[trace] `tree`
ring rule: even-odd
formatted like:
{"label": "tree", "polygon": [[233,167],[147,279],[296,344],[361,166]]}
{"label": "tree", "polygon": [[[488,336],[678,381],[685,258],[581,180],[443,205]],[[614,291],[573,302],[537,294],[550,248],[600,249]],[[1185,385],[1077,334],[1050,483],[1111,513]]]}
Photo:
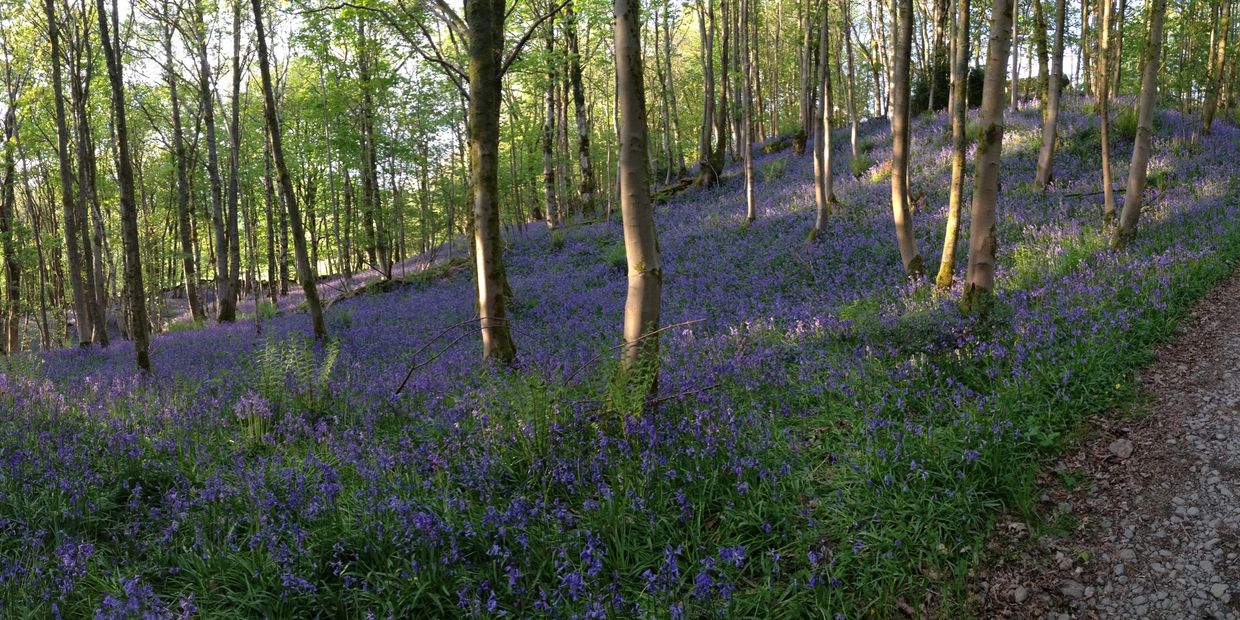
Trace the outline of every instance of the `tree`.
{"label": "tree", "polygon": [[163,4],[163,42],[165,54],[165,73],[168,84],[173,130],[173,156],[176,175],[176,195],[181,262],[188,305],[194,321],[204,321],[206,316],[198,290],[199,278],[196,267],[194,248],[194,231],[191,226],[189,176],[189,165],[182,125],[178,88],[179,77],[176,73],[172,42],[175,21],[179,17],[169,12],[169,3],[165,0]]}
{"label": "tree", "polygon": [[1143,193],[1146,186],[1148,166],[1151,150],[1154,108],[1156,104],[1157,82],[1162,43],[1162,32],[1165,9],[1165,0],[1151,0],[1148,39],[1143,59],[1141,88],[1138,106],[1138,121],[1123,208],[1119,224],[1113,234],[1112,245],[1118,247],[1125,245],[1136,231],[1140,214]]}
{"label": "tree", "polygon": [[5,287],[3,316],[0,320],[0,335],[4,352],[10,354],[21,351],[20,315],[22,266],[17,251],[16,235],[17,229],[15,184],[17,175],[16,158],[18,87],[13,71],[13,61],[5,32],[0,28],[0,51],[4,56],[4,87],[6,98],[6,112],[0,124],[0,204],[0,245],[4,266]]}
{"label": "tree", "polygon": [[272,159],[276,173],[276,180],[291,224],[297,272],[304,293],[314,335],[318,339],[326,339],[327,333],[316,285],[316,278],[308,257],[302,218],[284,155],[280,123],[277,115],[270,61],[267,45],[262,7],[262,0],[252,0],[263,101],[263,112]]}
{"label": "tree", "polygon": [[[142,372],[150,373],[151,367],[149,355],[149,327],[146,309],[146,293],[143,279],[133,165],[129,141],[118,24],[116,20],[116,0],[113,0],[112,29],[117,38],[110,38],[108,19],[103,0],[96,0],[97,15],[112,96],[113,118],[116,145],[117,173],[120,196],[122,234],[125,260],[125,285],[129,298],[130,331],[135,345],[136,364]],[[48,15],[52,14],[52,0],[46,0]]]}
{"label": "tree", "polygon": [[968,265],[962,304],[966,311],[985,315],[993,302],[996,248],[995,209],[998,195],[1003,136],[1004,94],[1004,69],[1009,51],[1009,33],[1013,16],[1013,3],[1008,0],[995,0],[993,5],[981,108],[981,131],[977,147],[974,192],[971,207]]}
{"label": "tree", "polygon": [[74,200],[72,170],[69,153],[69,131],[66,116],[61,66],[61,51],[59,39],[59,29],[53,0],[45,0],[45,12],[48,23],[48,37],[51,57],[53,98],[57,131],[57,151],[60,169],[60,193],[63,215],[63,224],[70,281],[73,297],[75,320],[79,346],[88,347],[91,343],[91,326],[88,312],[86,287],[83,278],[77,212]]}
{"label": "tree", "polygon": [[709,0],[704,5],[702,0],[698,0],[698,21],[701,44],[701,58],[704,90],[703,99],[703,118],[699,136],[699,175],[695,182],[698,186],[709,187],[718,183],[718,174],[723,162],[715,159],[714,139],[715,135],[713,131],[717,113],[715,109],[715,88],[713,48],[715,29],[714,2]]}
{"label": "tree", "polygon": [[830,25],[829,0],[822,0],[822,25],[819,31],[818,86],[820,94],[817,98],[819,102],[818,115],[819,119],[814,132],[814,156],[815,178],[816,215],[813,233],[816,236],[824,232],[835,197],[833,191],[832,162],[831,112],[833,101],[831,85],[829,23]]}
{"label": "tree", "polygon": [[967,143],[966,126],[966,101],[968,66],[970,54],[970,0],[956,0],[956,20],[955,56],[952,62],[950,102],[952,129],[952,145],[951,178],[949,190],[949,204],[944,241],[936,284],[941,288],[950,288],[953,282],[957,241],[960,224],[960,214],[963,198]]}
{"label": "tree", "polygon": [[747,205],[746,221],[751,224],[756,218],[756,208],[754,196],[753,141],[753,81],[754,65],[750,43],[750,23],[752,8],[749,0],[741,0],[740,19],[741,31],[739,35],[741,50],[740,54],[743,64],[742,152],[745,179],[746,207]]}
{"label": "tree", "polygon": [[224,212],[222,179],[221,179],[215,116],[215,100],[212,88],[212,70],[208,54],[208,41],[209,33],[203,12],[202,0],[196,0],[193,5],[194,15],[193,33],[199,68],[198,72],[200,107],[204,124],[207,153],[207,165],[211,210],[211,218],[216,249],[215,256],[215,270],[216,292],[218,307],[217,320],[222,323],[235,321],[237,297],[234,280],[231,275],[233,268],[232,245],[236,240],[229,233],[228,226],[236,226]]}
{"label": "tree", "polygon": [[1048,83],[1047,102],[1043,119],[1042,136],[1034,182],[1035,187],[1044,190],[1053,177],[1053,163],[1057,140],[1057,125],[1061,93],[1061,83],[1065,21],[1065,0],[1056,0],[1056,13],[1055,18],[1056,28]]}
{"label": "tree", "polygon": [[1111,60],[1110,40],[1112,5],[1109,0],[1098,0],[1099,22],[1099,45],[1097,63],[1096,91],[1097,95],[1097,110],[1100,126],[1101,160],[1104,203],[1104,219],[1111,220],[1115,215],[1115,204],[1112,181],[1109,135],[1109,101],[1110,97],[1109,86],[1109,64]]}
{"label": "tree", "polygon": [[1198,131],[1201,135],[1209,134],[1211,130],[1218,105],[1219,95],[1222,88],[1227,65],[1227,50],[1230,33],[1231,0],[1221,0],[1221,15],[1211,39],[1212,46],[1206,51],[1209,55],[1208,70],[1208,84],[1205,89],[1205,101],[1203,105],[1201,125]]}
{"label": "tree", "polygon": [[625,369],[631,369],[640,363],[655,364],[658,354],[657,330],[660,320],[662,281],[662,270],[649,189],[648,133],[646,114],[640,31],[640,0],[614,0],[614,37],[617,93],[620,122],[620,201],[627,264],[628,286],[623,329],[625,344],[622,360]]}
{"label": "tree", "polygon": [[590,128],[587,122],[585,96],[582,65],[578,39],[578,16],[571,1],[565,7],[570,82],[572,90],[577,136],[577,157],[580,170],[580,178],[578,188],[578,194],[582,210],[588,216],[593,216],[595,212],[594,196],[595,188],[595,180],[590,151]]}
{"label": "tree", "polygon": [[913,21],[913,11],[912,0],[894,0],[895,16],[895,34],[890,92],[891,96],[892,158],[891,187],[893,217],[896,231],[897,244],[906,273],[910,278],[918,278],[923,275],[924,269],[913,232],[909,194],[909,180],[908,165],[910,153],[909,101],[911,44]]}

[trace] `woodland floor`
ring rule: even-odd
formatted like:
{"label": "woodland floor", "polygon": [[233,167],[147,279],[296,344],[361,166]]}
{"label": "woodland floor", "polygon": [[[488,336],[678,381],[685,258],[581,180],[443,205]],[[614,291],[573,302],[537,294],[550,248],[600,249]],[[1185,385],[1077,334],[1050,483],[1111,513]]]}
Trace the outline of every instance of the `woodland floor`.
{"label": "woodland floor", "polygon": [[1240,277],[1237,273],[1199,302],[1177,337],[1160,348],[1140,376],[1142,399],[1126,410],[1092,418],[1081,432],[1082,439],[1043,475],[1041,505],[1045,523],[1035,529],[1016,521],[1000,521],[992,538],[997,562],[973,582],[982,617],[1063,618],[1240,618],[1240,446],[1240,320]]}

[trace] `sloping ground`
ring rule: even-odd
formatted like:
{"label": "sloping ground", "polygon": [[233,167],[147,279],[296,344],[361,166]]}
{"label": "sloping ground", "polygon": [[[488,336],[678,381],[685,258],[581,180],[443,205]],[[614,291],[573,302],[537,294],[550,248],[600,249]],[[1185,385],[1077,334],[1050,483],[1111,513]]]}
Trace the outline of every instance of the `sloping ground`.
{"label": "sloping ground", "polygon": [[1233,620],[1240,617],[1240,427],[1240,323],[1240,277],[1234,277],[1195,306],[1185,332],[1159,349],[1154,361],[1140,373],[1140,388],[1147,401],[1138,407],[1141,418],[1107,416],[1092,420],[1088,440],[1062,457],[1043,483],[1048,489],[1041,512],[1045,521],[1060,526],[1030,540],[1027,527],[1000,527],[996,556],[1003,559],[978,580],[984,615],[1033,618],[1079,617],[1120,618],[1205,618]]}
{"label": "sloping ground", "polygon": [[[656,211],[666,269],[664,323],[685,324],[665,332],[660,390],[671,399],[637,416],[609,380],[625,291],[618,222],[573,228],[561,243],[539,227],[508,241],[519,372],[478,368],[469,274],[333,304],[326,317],[336,344],[309,345],[304,315],[277,316],[258,337],[252,325],[213,327],[154,340],[155,377],[139,382],[124,343],[103,352],[59,351],[0,377],[0,612],[83,615],[145,609],[174,614],[185,605],[219,616],[491,615],[540,616],[800,616],[814,612],[886,616],[922,604],[952,607],[997,507],[1030,511],[1038,455],[1083,414],[1107,407],[1190,301],[1229,270],[1226,260],[1240,254],[1235,148],[1240,132],[1224,124],[1198,146],[1186,142],[1192,123],[1171,112],[1160,114],[1151,205],[1135,247],[1121,253],[1106,250],[1097,197],[1072,196],[1097,189],[1097,148],[1092,119],[1070,100],[1054,193],[1030,193],[1039,112],[1028,109],[1010,118],[1000,219],[1000,303],[992,321],[980,325],[955,310],[959,289],[943,293],[904,283],[891,231],[885,123],[867,123],[863,148],[872,165],[858,180],[836,174],[841,206],[820,243],[804,243],[813,216],[809,157],[760,156],[760,219],[746,228],[740,182],[733,171],[722,188],[684,193]],[[944,118],[916,122],[913,193],[925,193],[914,217],[919,245],[934,264],[946,207],[948,135]],[[392,395],[413,364],[418,365],[399,399]]]}

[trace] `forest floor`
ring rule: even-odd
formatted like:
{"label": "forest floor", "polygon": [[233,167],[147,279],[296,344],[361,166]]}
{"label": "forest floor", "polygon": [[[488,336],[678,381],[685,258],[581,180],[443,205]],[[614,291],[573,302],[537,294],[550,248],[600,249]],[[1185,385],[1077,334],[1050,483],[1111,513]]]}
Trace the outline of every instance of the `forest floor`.
{"label": "forest floor", "polygon": [[992,541],[998,562],[974,582],[983,617],[1090,618],[1240,618],[1240,427],[1240,281],[1237,274],[1198,303],[1179,335],[1158,350],[1154,359],[1140,374],[1141,399],[1126,410],[1092,418],[1080,432],[1082,439],[1042,476],[1041,511],[1046,523],[1032,529],[1017,521],[1000,521]]}

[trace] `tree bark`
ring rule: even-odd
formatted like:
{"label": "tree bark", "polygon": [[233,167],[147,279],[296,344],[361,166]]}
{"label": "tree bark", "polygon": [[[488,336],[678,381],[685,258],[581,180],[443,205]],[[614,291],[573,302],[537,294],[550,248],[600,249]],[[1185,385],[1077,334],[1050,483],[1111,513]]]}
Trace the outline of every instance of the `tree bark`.
{"label": "tree bark", "polygon": [[3,162],[0,166],[0,243],[3,252],[5,282],[3,324],[3,351],[11,355],[21,350],[20,323],[21,278],[22,270],[15,243],[16,205],[15,187],[17,172],[14,153],[16,147],[17,117],[16,113],[17,97],[11,74],[11,68],[7,61],[5,67],[7,103],[7,109],[3,121],[3,142],[0,148],[3,152]]}
{"label": "tree bark", "polygon": [[833,103],[831,84],[829,0],[822,0],[822,20],[819,32],[819,49],[817,86],[819,90],[818,120],[814,134],[814,152],[816,216],[812,235],[816,237],[824,232],[831,212],[831,204],[834,200],[831,152],[832,148],[831,127],[831,110]]}
{"label": "tree bark", "polygon": [[1209,52],[1210,56],[1209,84],[1205,90],[1206,97],[1202,111],[1202,119],[1199,134],[1205,135],[1210,133],[1218,106],[1219,94],[1223,86],[1223,79],[1226,72],[1227,43],[1230,37],[1231,0],[1222,0],[1221,16],[1218,25],[1217,35]]}
{"label": "tree bark", "polygon": [[168,3],[164,2],[165,19],[169,22],[164,25],[164,45],[167,81],[169,89],[173,130],[173,154],[176,177],[176,194],[181,263],[188,303],[193,321],[204,321],[206,316],[198,290],[199,276],[197,272],[193,245],[194,237],[190,220],[188,160],[181,118],[178,90],[179,79],[175,71],[175,61],[172,50],[173,16],[168,13]]}
{"label": "tree bark", "polygon": [[315,337],[320,340],[326,338],[327,334],[317,290],[315,274],[309,262],[302,220],[284,156],[280,124],[276,112],[276,106],[262,11],[262,0],[252,0],[256,34],[257,51],[260,70],[264,103],[263,110],[277,180],[291,224],[297,270],[305,296],[305,301]]}
{"label": "tree bark", "polygon": [[[109,36],[108,17],[103,0],[96,0],[96,4],[101,38],[111,86],[121,212],[121,219],[125,261],[125,286],[130,301],[131,330],[134,342],[137,367],[146,374],[150,372],[148,320],[146,306],[146,294],[143,280],[132,157],[129,142],[119,35],[114,39]],[[115,29],[116,0],[113,0],[113,25]],[[52,0],[46,0],[50,16]]]}
{"label": "tree bark", "polygon": [[1057,120],[1060,106],[1063,57],[1063,36],[1065,25],[1065,0],[1056,0],[1056,32],[1053,45],[1046,106],[1042,129],[1042,137],[1034,183],[1035,187],[1044,190],[1053,178],[1053,162],[1057,144]]}
{"label": "tree bark", "polygon": [[893,139],[892,154],[891,189],[892,205],[897,244],[906,273],[912,278],[917,278],[924,274],[924,267],[914,237],[909,200],[909,185],[908,165],[910,153],[909,102],[911,45],[913,14],[912,0],[893,0],[896,11],[895,34],[893,54],[891,91],[891,123]]}
{"label": "tree bark", "polygon": [[568,21],[567,38],[569,57],[569,72],[572,89],[577,137],[577,156],[580,173],[578,189],[578,197],[581,202],[581,208],[587,217],[594,217],[596,210],[594,195],[596,188],[596,183],[590,150],[590,130],[587,120],[582,66],[578,40],[578,19],[571,1],[565,8]]}
{"label": "tree bark", "polygon": [[1102,180],[1104,197],[1104,218],[1109,221],[1115,217],[1115,203],[1112,182],[1109,135],[1109,103],[1110,95],[1109,88],[1110,39],[1112,4],[1109,0],[1097,0],[1101,16],[1099,22],[1099,46],[1097,62],[1097,83],[1096,90],[1098,94],[1097,108],[1100,126]]}
{"label": "tree bark", "polygon": [[740,57],[743,64],[742,140],[746,201],[746,221],[751,224],[756,218],[756,207],[754,193],[753,145],[753,72],[752,51],[750,47],[750,23],[752,8],[749,0],[741,0],[740,21]]}
{"label": "tree bark", "polygon": [[472,0],[464,5],[469,33],[469,80],[468,130],[471,192],[474,218],[474,240],[479,313],[484,358],[507,364],[515,357],[515,346],[512,340],[507,308],[511,294],[504,267],[499,221],[498,172],[499,117],[502,73],[499,65],[503,44],[504,0]]}
{"label": "tree bark", "polygon": [[1137,128],[1122,214],[1111,244],[1116,248],[1124,245],[1136,234],[1147,177],[1148,164],[1151,153],[1152,132],[1156,101],[1157,82],[1163,39],[1162,33],[1165,10],[1165,0],[1151,0],[1148,39],[1143,60],[1142,77]]}
{"label": "tree bark", "polygon": [[1009,0],[994,0],[981,108],[981,134],[977,143],[975,186],[971,208],[968,266],[962,304],[966,312],[985,315],[992,305],[994,294],[995,258],[997,243],[995,232],[995,208],[998,196],[1002,146],[1004,129],[1003,76],[1009,50],[1009,41],[1014,3]]}
{"label": "tree bark", "polygon": [[960,225],[960,215],[963,199],[967,147],[966,122],[967,103],[966,98],[970,50],[970,0],[956,0],[954,56],[951,69],[952,151],[948,214],[939,269],[936,278],[936,285],[943,290],[953,285],[957,241]]}
{"label": "tree bark", "polygon": [[662,270],[649,190],[648,134],[640,37],[640,0],[614,0],[614,40],[619,114],[621,210],[627,263],[628,285],[623,328],[625,344],[622,360],[624,369],[631,370],[641,364],[649,365],[646,370],[654,373],[658,358],[658,338],[654,331],[659,328],[661,304]]}
{"label": "tree bark", "polygon": [[554,41],[555,37],[554,20],[548,20],[546,28],[547,83],[544,95],[544,115],[541,140],[543,160],[544,208],[549,228],[553,230],[561,225],[556,187],[557,183],[554,152],[556,110],[555,99],[556,78]]}
{"label": "tree bark", "polygon": [[1048,72],[1048,52],[1046,26],[1042,0],[1032,0],[1034,22],[1032,36],[1038,63],[1038,76],[1039,102],[1042,120],[1045,126],[1048,114],[1049,94],[1050,83]]}
{"label": "tree bark", "polygon": [[79,346],[85,347],[91,345],[91,332],[86,301],[86,290],[82,274],[82,263],[73,190],[72,168],[69,153],[69,130],[67,125],[61,67],[61,53],[59,41],[59,26],[55,16],[54,0],[45,0],[45,11],[48,22],[48,36],[51,56],[53,97],[57,131],[57,153],[59,158],[61,199],[63,214],[63,224],[69,272],[69,281],[72,289],[76,328]]}
{"label": "tree bark", "polygon": [[215,100],[211,85],[211,67],[208,54],[208,33],[201,4],[195,1],[194,8],[196,46],[199,68],[199,87],[200,107],[205,129],[205,133],[212,226],[215,244],[215,272],[216,296],[218,308],[217,322],[235,322],[236,298],[230,274],[230,239],[227,233],[223,201],[223,191],[219,159],[214,104]]}
{"label": "tree bark", "polygon": [[699,172],[695,184],[704,187],[711,187],[718,182],[719,162],[715,162],[713,143],[715,118],[717,114],[715,107],[715,87],[713,47],[715,33],[714,0],[709,0],[705,3],[697,0],[699,33],[701,40],[701,56],[703,75],[703,115],[699,137]]}

